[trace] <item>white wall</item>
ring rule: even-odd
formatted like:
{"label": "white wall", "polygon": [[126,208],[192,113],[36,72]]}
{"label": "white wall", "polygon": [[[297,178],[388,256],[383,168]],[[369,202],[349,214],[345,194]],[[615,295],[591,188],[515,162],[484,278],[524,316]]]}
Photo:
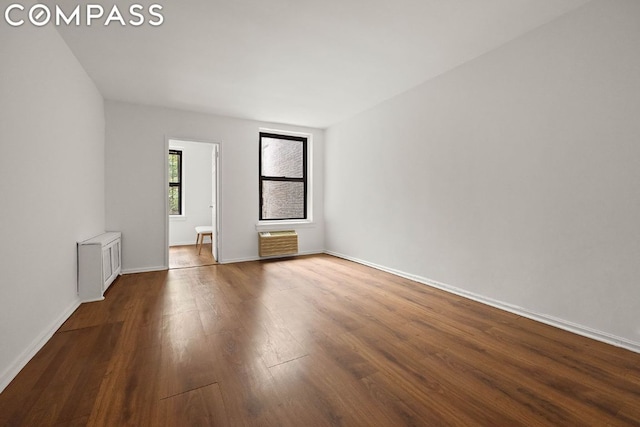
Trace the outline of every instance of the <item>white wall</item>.
{"label": "white wall", "polygon": [[325,190],[326,246],[329,251],[441,283],[539,315],[577,325],[584,331],[594,330],[596,334],[640,350],[640,119],[640,48],[640,2],[632,0],[605,0],[594,2],[515,41],[326,131]]}
{"label": "white wall", "polygon": [[54,29],[23,26],[17,29],[0,24],[0,141],[2,152],[0,159],[0,192],[4,201],[0,206],[0,259],[2,275],[0,287],[0,391],[6,385],[79,303],[76,291],[76,243],[103,232],[105,223],[104,202],[104,116],[103,99],[90,79]]}
{"label": "white wall", "polygon": [[299,229],[300,252],[321,252],[324,248],[323,198],[323,184],[324,132],[320,130],[265,123],[175,110],[108,101],[105,103],[106,119],[106,222],[109,229],[123,231],[123,270],[127,272],[166,268],[165,255],[168,240],[166,228],[165,138],[208,141],[220,143],[220,191],[221,227],[219,239],[220,263],[257,258],[258,252],[256,224],[258,217],[258,133],[260,127],[265,127],[293,131],[307,132],[313,135],[313,216],[315,223],[313,227]]}
{"label": "white wall", "polygon": [[183,215],[170,217],[169,230],[169,240],[170,246],[181,245],[194,245],[196,239],[195,226],[212,226],[212,209],[208,206],[212,206],[212,160],[213,144],[184,141],[169,141],[169,147],[182,150],[182,163],[183,175],[182,180],[183,201]]}

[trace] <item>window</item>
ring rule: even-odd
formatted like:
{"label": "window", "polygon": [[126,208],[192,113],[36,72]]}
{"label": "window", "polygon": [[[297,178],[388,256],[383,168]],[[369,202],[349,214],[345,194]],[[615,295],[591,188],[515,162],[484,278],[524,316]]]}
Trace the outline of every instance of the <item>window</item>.
{"label": "window", "polygon": [[182,215],[182,151],[171,149],[169,153],[169,215]]}
{"label": "window", "polygon": [[260,201],[259,220],[280,220],[307,219],[307,137],[264,133],[260,133],[259,162],[259,195]]}

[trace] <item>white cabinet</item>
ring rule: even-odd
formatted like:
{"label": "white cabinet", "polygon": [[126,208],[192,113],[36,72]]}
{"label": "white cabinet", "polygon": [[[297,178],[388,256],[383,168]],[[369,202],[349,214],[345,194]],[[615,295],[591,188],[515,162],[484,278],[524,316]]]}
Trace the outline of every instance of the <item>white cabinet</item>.
{"label": "white cabinet", "polygon": [[82,302],[98,301],[104,299],[103,295],[109,286],[117,277],[121,271],[121,232],[108,232],[79,243],[78,244],[78,294]]}

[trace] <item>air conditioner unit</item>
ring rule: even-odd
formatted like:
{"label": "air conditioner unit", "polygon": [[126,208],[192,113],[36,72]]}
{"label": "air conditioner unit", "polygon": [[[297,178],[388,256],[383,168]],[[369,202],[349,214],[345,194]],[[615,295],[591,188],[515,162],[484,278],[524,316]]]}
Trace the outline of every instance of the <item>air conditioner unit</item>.
{"label": "air conditioner unit", "polygon": [[298,253],[298,237],[296,232],[292,230],[286,231],[259,232],[259,256],[263,257],[285,255],[290,255]]}

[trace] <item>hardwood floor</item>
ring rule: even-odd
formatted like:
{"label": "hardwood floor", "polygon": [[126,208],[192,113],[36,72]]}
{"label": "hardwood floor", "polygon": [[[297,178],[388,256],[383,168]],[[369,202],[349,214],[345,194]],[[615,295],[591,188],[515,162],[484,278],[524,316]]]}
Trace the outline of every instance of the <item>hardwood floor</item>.
{"label": "hardwood floor", "polygon": [[195,267],[213,265],[217,263],[212,253],[211,243],[205,243],[199,254],[198,246],[194,245],[170,246],[169,251],[169,269]]}
{"label": "hardwood floor", "polygon": [[640,426],[640,355],[572,334],[444,292],[344,260],[322,255],[275,261],[210,266],[121,276],[111,287],[104,301],[82,305],[0,396],[0,425],[5,426],[134,426],[405,426],[473,425],[488,426]]}

